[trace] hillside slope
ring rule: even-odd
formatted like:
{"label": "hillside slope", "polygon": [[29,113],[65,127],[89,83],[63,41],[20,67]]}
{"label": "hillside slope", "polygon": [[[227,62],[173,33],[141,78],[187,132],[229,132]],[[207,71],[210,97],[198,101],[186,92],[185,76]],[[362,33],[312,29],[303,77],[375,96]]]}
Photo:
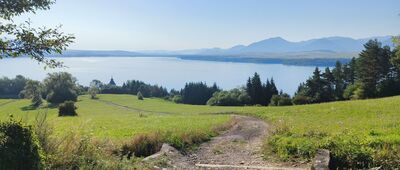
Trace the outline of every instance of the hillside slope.
{"label": "hillside slope", "polygon": [[62,135],[74,128],[84,127],[96,137],[123,140],[129,139],[136,134],[160,131],[171,131],[178,134],[190,132],[205,132],[212,135],[212,127],[228,122],[230,115],[217,113],[232,113],[255,116],[263,119],[272,125],[272,134],[267,141],[265,154],[274,153],[284,160],[293,159],[311,159],[318,148],[325,148],[331,150],[334,166],[345,168],[360,168],[380,166],[384,168],[400,168],[400,96],[377,99],[353,101],[347,101],[308,105],[281,107],[218,107],[177,104],[160,99],[146,99],[142,101],[137,100],[136,96],[130,95],[99,95],[101,101],[90,100],[88,96],[80,96],[78,104],[78,117],[57,117],[57,108],[34,110],[29,109],[29,100],[0,100],[0,120],[6,120],[12,112],[15,116],[32,122],[38,112],[48,112],[50,121],[55,125],[56,135]]}

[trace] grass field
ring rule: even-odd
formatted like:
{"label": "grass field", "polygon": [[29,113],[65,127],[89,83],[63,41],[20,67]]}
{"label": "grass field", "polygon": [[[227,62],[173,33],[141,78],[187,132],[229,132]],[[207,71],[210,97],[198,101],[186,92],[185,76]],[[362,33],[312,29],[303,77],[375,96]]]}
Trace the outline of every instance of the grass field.
{"label": "grass field", "polygon": [[388,97],[388,98],[365,100],[336,102],[321,104],[299,106],[281,107],[257,108],[257,107],[241,109],[241,112],[257,116],[266,120],[275,126],[275,134],[268,140],[272,150],[282,158],[286,159],[291,158],[311,158],[314,154],[317,148],[324,148],[329,149],[332,153],[334,163],[338,165],[361,168],[362,167],[380,166],[384,169],[387,168],[391,169],[394,167],[400,168],[400,97]]}
{"label": "grass field", "polygon": [[[151,112],[128,109],[96,100],[92,100],[87,96],[80,96],[79,100],[76,104],[78,108],[77,112],[79,116],[75,117],[58,117],[58,108],[46,108],[35,110],[29,110],[30,100],[19,100],[0,106],[0,120],[7,120],[12,113],[15,118],[28,122],[33,121],[38,113],[42,113],[47,112],[49,121],[54,127],[56,135],[62,135],[70,131],[77,130],[83,130],[89,133],[92,133],[94,137],[120,140],[132,138],[135,134],[142,133],[149,133],[159,131],[163,132],[167,131],[177,133],[187,133],[195,131],[201,131],[205,133],[211,133],[213,127],[223,124],[229,121],[230,116],[221,114],[217,115],[203,114],[198,114],[201,110],[195,111],[189,110],[187,105],[184,109],[189,112],[178,112],[183,110],[179,107],[175,110],[166,110],[170,113],[163,113]],[[159,99],[147,99],[143,101],[137,100],[135,96],[119,95],[99,95],[101,99],[119,102],[134,103],[133,106],[140,109],[146,109],[154,111],[161,111],[160,108],[154,109],[159,105],[165,107],[172,104]],[[0,103],[10,102],[7,99],[0,99]],[[225,110],[222,107],[221,111]]]}
{"label": "grass field", "polygon": [[[48,109],[49,119],[54,125],[58,134],[62,134],[70,129],[79,125],[90,131],[98,138],[111,138],[117,140],[130,138],[139,133],[159,131],[170,131],[176,133],[199,131],[211,134],[213,127],[228,122],[230,116],[226,114],[209,114],[213,113],[234,113],[250,115],[260,117],[274,126],[274,134],[266,141],[268,148],[267,152],[272,151],[284,159],[308,159],[312,158],[317,148],[326,148],[331,150],[334,162],[343,166],[352,167],[369,167],[373,166],[390,167],[400,167],[400,96],[378,99],[354,101],[335,102],[322,104],[282,107],[222,107],[200,106],[177,104],[160,99],[146,99],[142,101],[137,100],[136,96],[128,95],[99,95],[100,100],[92,100],[85,96],[80,96],[77,103],[79,117],[57,117],[57,109]],[[38,112],[37,110],[24,110],[24,107],[29,105],[29,100],[18,100],[11,102],[4,100],[0,100],[0,104],[10,102],[0,107],[0,119],[7,119],[7,115],[11,113],[27,120],[32,120]]]}

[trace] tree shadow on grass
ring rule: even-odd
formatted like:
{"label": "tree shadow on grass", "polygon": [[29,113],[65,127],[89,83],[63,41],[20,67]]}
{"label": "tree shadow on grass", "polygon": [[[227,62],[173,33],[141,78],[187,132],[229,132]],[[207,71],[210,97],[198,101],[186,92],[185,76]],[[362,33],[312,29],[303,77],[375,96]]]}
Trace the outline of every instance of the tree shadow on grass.
{"label": "tree shadow on grass", "polygon": [[31,105],[22,107],[20,109],[23,111],[29,111],[41,109],[51,109],[58,108],[58,104],[46,104],[48,105],[39,106],[41,107],[36,107]]}
{"label": "tree shadow on grass", "polygon": [[27,111],[36,110],[38,107],[33,106],[29,105],[30,106],[26,106],[19,108],[23,111]]}

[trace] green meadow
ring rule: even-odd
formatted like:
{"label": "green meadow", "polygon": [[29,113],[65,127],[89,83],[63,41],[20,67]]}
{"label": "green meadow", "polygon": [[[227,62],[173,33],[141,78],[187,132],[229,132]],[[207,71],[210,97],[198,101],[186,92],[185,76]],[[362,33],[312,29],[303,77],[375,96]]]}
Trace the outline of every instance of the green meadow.
{"label": "green meadow", "polygon": [[34,110],[29,109],[30,100],[12,100],[0,99],[0,120],[8,120],[9,114],[13,114],[15,118],[28,122],[34,121],[37,113],[47,113],[49,122],[54,126],[55,134],[60,136],[70,131],[79,130],[89,133],[98,139],[127,140],[138,134],[156,132],[174,134],[206,133],[210,137],[216,135],[215,128],[229,122],[231,113],[255,116],[265,120],[272,125],[271,135],[265,142],[265,153],[273,153],[284,160],[293,159],[311,159],[314,155],[317,148],[328,148],[332,153],[333,161],[341,165],[354,167],[373,166],[378,165],[384,167],[395,167],[399,165],[400,151],[400,97],[392,97],[377,99],[337,102],[308,105],[281,107],[259,107],[255,106],[237,107],[220,107],[177,104],[157,98],[148,98],[139,101],[135,95],[111,95],[101,94],[98,100],[89,99],[89,96],[80,96],[77,104],[78,117],[58,117],[57,108],[45,108]]}
{"label": "green meadow", "polygon": [[[0,107],[0,120],[8,120],[11,113],[17,120],[32,123],[36,118],[38,114],[44,115],[46,112],[48,121],[54,128],[55,134],[61,136],[72,131],[83,131],[92,135],[96,138],[103,139],[122,140],[132,138],[135,134],[157,132],[189,133],[196,131],[202,131],[210,134],[214,127],[228,122],[231,116],[224,114],[215,115],[209,114],[199,114],[203,110],[199,108],[197,111],[190,110],[188,106],[180,107],[177,105],[176,109],[167,110],[169,113],[158,113],[160,110],[157,105],[164,107],[176,105],[159,99],[148,99],[141,101],[137,100],[136,96],[120,95],[99,95],[101,100],[92,100],[87,96],[80,96],[76,104],[78,108],[77,110],[78,116],[74,117],[58,117],[58,108],[44,108],[32,110],[28,107],[31,101],[23,99],[10,102],[6,99],[0,99],[0,103],[8,103]],[[106,99],[116,103],[127,103],[131,102],[135,109],[130,109],[104,102]],[[141,109],[149,111],[134,110],[136,109]],[[225,111],[222,107],[221,111]],[[182,111],[187,110],[187,112]]]}
{"label": "green meadow", "polygon": [[377,99],[337,102],[318,104],[297,106],[281,107],[270,107],[264,108],[260,107],[244,108],[240,112],[256,116],[266,120],[272,124],[274,128],[274,133],[267,141],[268,146],[267,150],[272,151],[280,157],[284,159],[310,159],[314,156],[316,149],[321,148],[329,149],[331,151],[332,163],[339,166],[356,168],[373,167],[380,167],[383,169],[391,169],[394,167],[400,167],[400,97],[392,97]]}

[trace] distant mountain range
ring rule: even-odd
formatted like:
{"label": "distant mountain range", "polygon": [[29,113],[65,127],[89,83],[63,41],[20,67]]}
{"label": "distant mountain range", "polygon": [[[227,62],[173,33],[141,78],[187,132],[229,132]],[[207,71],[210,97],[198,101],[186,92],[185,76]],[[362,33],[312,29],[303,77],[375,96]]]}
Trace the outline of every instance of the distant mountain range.
{"label": "distant mountain range", "polygon": [[[378,37],[374,37],[359,39],[355,39],[347,37],[331,37],[315,39],[297,42],[288,41],[280,37],[271,38],[252,43],[246,46],[244,45],[237,45],[233,47],[226,49],[217,48],[174,51],[175,54],[179,54],[208,55],[238,55],[242,54],[246,55],[251,54],[278,54],[287,53],[314,52],[337,53],[358,53],[363,49],[363,45],[370,39],[376,39],[384,45],[393,46],[392,40],[392,36],[380,36]],[[171,53],[171,50],[166,52]]]}
{"label": "distant mountain range", "polygon": [[[345,61],[352,57],[356,57],[359,52],[363,50],[363,45],[368,41],[372,39],[376,39],[382,43],[382,45],[387,45],[393,48],[392,36],[381,36],[359,39],[355,39],[347,37],[329,37],[296,42],[288,41],[280,37],[271,38],[252,43],[248,45],[237,45],[227,49],[217,48],[195,49],[172,51],[159,50],[149,51],[138,51],[134,52],[130,51],[121,51],[117,50],[113,51],[99,51],[77,50],[68,50],[61,56],[70,57],[123,57],[128,57],[145,56],[149,57],[156,56],[160,57],[167,56],[165,57],[172,56],[184,59],[196,60],[219,61],[244,62],[261,63],[302,63],[302,65],[321,65],[312,61],[321,61],[322,65],[332,65],[337,60]],[[288,60],[297,60],[293,62]],[[322,60],[324,60],[330,61],[328,62]]]}

